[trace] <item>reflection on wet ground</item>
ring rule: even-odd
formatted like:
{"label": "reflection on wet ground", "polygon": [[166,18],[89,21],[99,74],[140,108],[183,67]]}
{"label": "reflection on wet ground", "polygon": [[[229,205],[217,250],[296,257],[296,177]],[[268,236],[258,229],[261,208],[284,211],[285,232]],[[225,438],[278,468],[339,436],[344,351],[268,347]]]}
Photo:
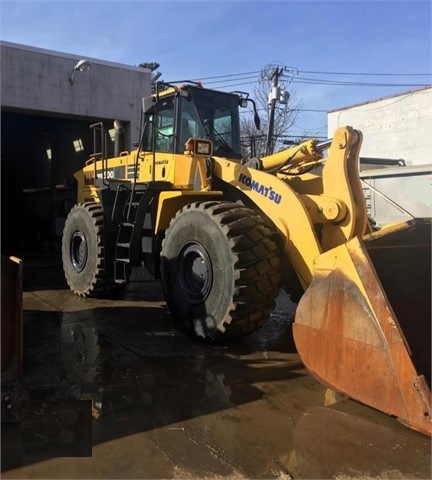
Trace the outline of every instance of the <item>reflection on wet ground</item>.
{"label": "reflection on wet ground", "polygon": [[312,379],[303,368],[293,344],[291,328],[295,307],[282,293],[270,321],[263,329],[237,342],[221,346],[209,346],[184,336],[177,328],[165,307],[159,283],[149,281],[137,274],[134,281],[114,299],[80,299],[66,289],[57,258],[31,262],[24,272],[24,384],[31,401],[24,407],[21,425],[4,424],[2,435],[2,478],[395,478],[430,478],[430,439],[406,428],[393,419],[335,394]]}

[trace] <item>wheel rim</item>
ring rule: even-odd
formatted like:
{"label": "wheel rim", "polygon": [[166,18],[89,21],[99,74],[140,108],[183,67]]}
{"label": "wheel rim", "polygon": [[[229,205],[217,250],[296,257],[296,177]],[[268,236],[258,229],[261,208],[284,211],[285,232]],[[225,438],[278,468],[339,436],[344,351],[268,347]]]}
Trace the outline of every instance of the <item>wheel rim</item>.
{"label": "wheel rim", "polygon": [[87,260],[88,250],[87,241],[85,235],[80,231],[75,231],[71,237],[70,246],[70,256],[72,264],[74,268],[77,272],[81,272],[84,268],[86,264]]}
{"label": "wheel rim", "polygon": [[213,278],[212,264],[209,256],[203,245],[195,243],[189,243],[183,247],[178,256],[176,268],[177,274],[177,278],[181,293],[188,302],[194,304],[198,304],[204,301],[208,296],[212,286]]}

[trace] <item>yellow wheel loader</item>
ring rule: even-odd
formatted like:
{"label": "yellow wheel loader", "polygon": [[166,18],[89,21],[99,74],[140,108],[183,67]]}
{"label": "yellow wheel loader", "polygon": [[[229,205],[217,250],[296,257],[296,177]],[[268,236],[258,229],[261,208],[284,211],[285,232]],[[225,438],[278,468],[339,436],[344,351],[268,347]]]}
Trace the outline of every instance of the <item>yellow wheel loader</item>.
{"label": "yellow wheel loader", "polygon": [[104,125],[92,125],[101,147],[75,175],[78,185],[78,202],[69,213],[63,233],[62,250],[64,272],[70,288],[79,296],[103,295],[127,284],[133,266],[144,266],[154,278],[160,278],[170,312],[185,332],[210,342],[242,336],[260,328],[269,317],[281,287],[298,303],[293,329],[297,350],[307,369],[323,383],[348,396],[394,416],[418,431],[431,435],[430,353],[431,349],[431,219],[415,219],[375,231],[370,230],[358,167],[362,133],[350,127],[339,128],[330,142],[311,140],[264,158],[241,159],[239,109],[252,101],[245,93],[217,92],[189,82],[168,87],[143,101],[143,120],[138,147],[131,151],[119,151],[110,159],[104,152]]}

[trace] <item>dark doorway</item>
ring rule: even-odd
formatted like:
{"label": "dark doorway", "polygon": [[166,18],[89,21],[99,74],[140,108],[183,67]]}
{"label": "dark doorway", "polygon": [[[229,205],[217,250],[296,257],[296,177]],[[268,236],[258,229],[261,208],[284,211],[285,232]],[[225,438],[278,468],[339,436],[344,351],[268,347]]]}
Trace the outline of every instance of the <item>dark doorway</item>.
{"label": "dark doorway", "polygon": [[[21,256],[25,254],[56,250],[60,248],[62,225],[68,212],[76,200],[76,184],[73,174],[84,166],[85,162],[93,152],[93,131],[88,127],[100,119],[62,118],[51,116],[8,111],[2,111],[1,118],[1,254]],[[106,124],[111,129],[112,120]]]}

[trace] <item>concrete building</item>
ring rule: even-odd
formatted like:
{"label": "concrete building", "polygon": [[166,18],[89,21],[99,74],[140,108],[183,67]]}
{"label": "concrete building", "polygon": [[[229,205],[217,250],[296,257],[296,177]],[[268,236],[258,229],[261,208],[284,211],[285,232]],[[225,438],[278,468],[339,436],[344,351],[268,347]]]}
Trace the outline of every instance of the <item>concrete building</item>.
{"label": "concrete building", "polygon": [[[10,247],[20,246],[25,249],[37,249],[44,245],[47,249],[56,233],[56,219],[65,217],[76,197],[73,173],[81,168],[92,153],[101,149],[100,130],[91,130],[89,125],[101,123],[107,131],[112,130],[114,120],[120,120],[126,129],[125,149],[130,149],[131,144],[138,141],[141,116],[141,99],[151,92],[151,72],[147,69],[90,58],[1,41],[1,179],[2,201],[2,253],[14,254]],[[107,134],[105,146],[108,153],[113,151],[113,138]]]}
{"label": "concrete building", "polygon": [[339,126],[349,125],[362,131],[364,135],[361,156],[365,157],[395,159],[403,159],[406,165],[422,165],[432,163],[432,85],[428,87],[398,94],[362,103],[328,111],[328,133],[330,138]]}
{"label": "concrete building", "polygon": [[361,151],[360,174],[363,181],[369,216],[379,227],[388,223],[407,220],[411,217],[432,217],[432,86],[423,88],[363,103],[328,111],[328,132],[330,138],[337,128],[344,125],[349,125],[363,132],[363,142]]}

